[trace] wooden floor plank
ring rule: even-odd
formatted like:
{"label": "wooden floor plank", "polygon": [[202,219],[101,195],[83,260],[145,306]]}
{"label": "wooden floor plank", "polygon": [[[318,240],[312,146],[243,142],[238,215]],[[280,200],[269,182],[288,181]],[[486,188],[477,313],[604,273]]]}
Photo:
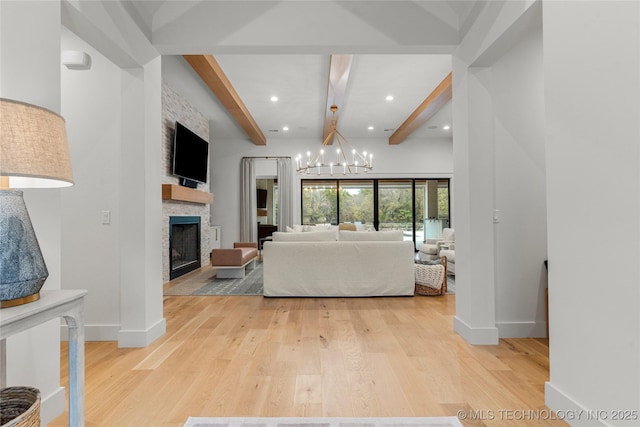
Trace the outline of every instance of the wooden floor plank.
{"label": "wooden floor plank", "polygon": [[[461,421],[464,426],[567,426],[560,420],[505,421],[499,418],[501,409],[527,411],[544,410],[544,384],[549,375],[548,341],[541,339],[502,339],[497,346],[471,346],[452,330],[456,296],[446,295],[437,297],[361,298],[265,298],[257,296],[164,296],[164,313],[167,324],[167,333],[144,349],[118,348],[115,342],[86,342],[86,426],[182,426],[189,416],[453,416],[460,410],[475,416]],[[62,385],[67,385],[66,346],[61,344]],[[48,425],[55,427],[67,425],[67,412]]]}

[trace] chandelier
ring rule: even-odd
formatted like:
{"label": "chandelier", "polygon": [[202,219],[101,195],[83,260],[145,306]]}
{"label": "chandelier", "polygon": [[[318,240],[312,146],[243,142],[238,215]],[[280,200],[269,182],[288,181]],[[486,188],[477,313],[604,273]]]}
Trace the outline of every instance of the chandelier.
{"label": "chandelier", "polygon": [[[366,173],[373,169],[372,164],[372,154],[365,151],[361,153],[355,149],[352,145],[337,129],[337,122],[335,115],[338,108],[335,104],[330,107],[333,117],[331,123],[332,129],[323,142],[321,149],[314,155],[308,150],[306,154],[306,159],[300,154],[295,158],[296,162],[296,171],[301,174],[312,175],[332,175],[342,173],[343,175],[352,174]],[[335,136],[338,146],[333,154],[329,152],[328,146]]]}

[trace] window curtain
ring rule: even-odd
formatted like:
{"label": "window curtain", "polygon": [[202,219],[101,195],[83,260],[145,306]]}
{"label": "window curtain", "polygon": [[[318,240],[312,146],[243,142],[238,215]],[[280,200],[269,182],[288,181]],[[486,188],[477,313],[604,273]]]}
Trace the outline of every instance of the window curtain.
{"label": "window curtain", "polygon": [[255,163],[255,159],[251,158],[243,158],[241,161],[241,196],[240,219],[240,242],[258,242],[257,229],[257,212]]}
{"label": "window curtain", "polygon": [[293,172],[292,159],[288,158],[277,158],[278,190],[278,231],[286,231],[286,227],[291,227],[293,223]]}

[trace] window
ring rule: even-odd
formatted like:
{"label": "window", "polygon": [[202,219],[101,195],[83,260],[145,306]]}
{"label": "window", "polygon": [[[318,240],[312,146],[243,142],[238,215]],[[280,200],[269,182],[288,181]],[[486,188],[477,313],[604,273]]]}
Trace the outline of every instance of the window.
{"label": "window", "polygon": [[362,180],[352,179],[320,180],[302,179],[302,224],[325,224],[354,223],[366,229],[387,230],[402,230],[406,240],[415,241],[416,248],[427,238],[441,236],[442,228],[450,226],[449,209],[449,179],[376,179]]}
{"label": "window", "polygon": [[339,222],[344,223],[348,223],[361,224],[368,228],[373,227],[374,219],[373,180],[341,180],[339,183]]}
{"label": "window", "polygon": [[325,223],[337,224],[338,219],[337,204],[337,180],[302,180],[302,224],[327,224]]}

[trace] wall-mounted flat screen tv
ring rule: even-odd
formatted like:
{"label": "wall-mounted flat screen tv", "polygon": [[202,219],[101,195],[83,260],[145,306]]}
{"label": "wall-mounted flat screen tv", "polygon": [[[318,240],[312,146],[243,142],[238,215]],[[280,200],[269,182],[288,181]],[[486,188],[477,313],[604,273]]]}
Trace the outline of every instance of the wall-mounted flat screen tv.
{"label": "wall-mounted flat screen tv", "polygon": [[188,180],[203,183],[207,183],[208,155],[208,142],[180,123],[176,122],[175,126],[173,152],[173,162],[172,173],[177,176]]}

